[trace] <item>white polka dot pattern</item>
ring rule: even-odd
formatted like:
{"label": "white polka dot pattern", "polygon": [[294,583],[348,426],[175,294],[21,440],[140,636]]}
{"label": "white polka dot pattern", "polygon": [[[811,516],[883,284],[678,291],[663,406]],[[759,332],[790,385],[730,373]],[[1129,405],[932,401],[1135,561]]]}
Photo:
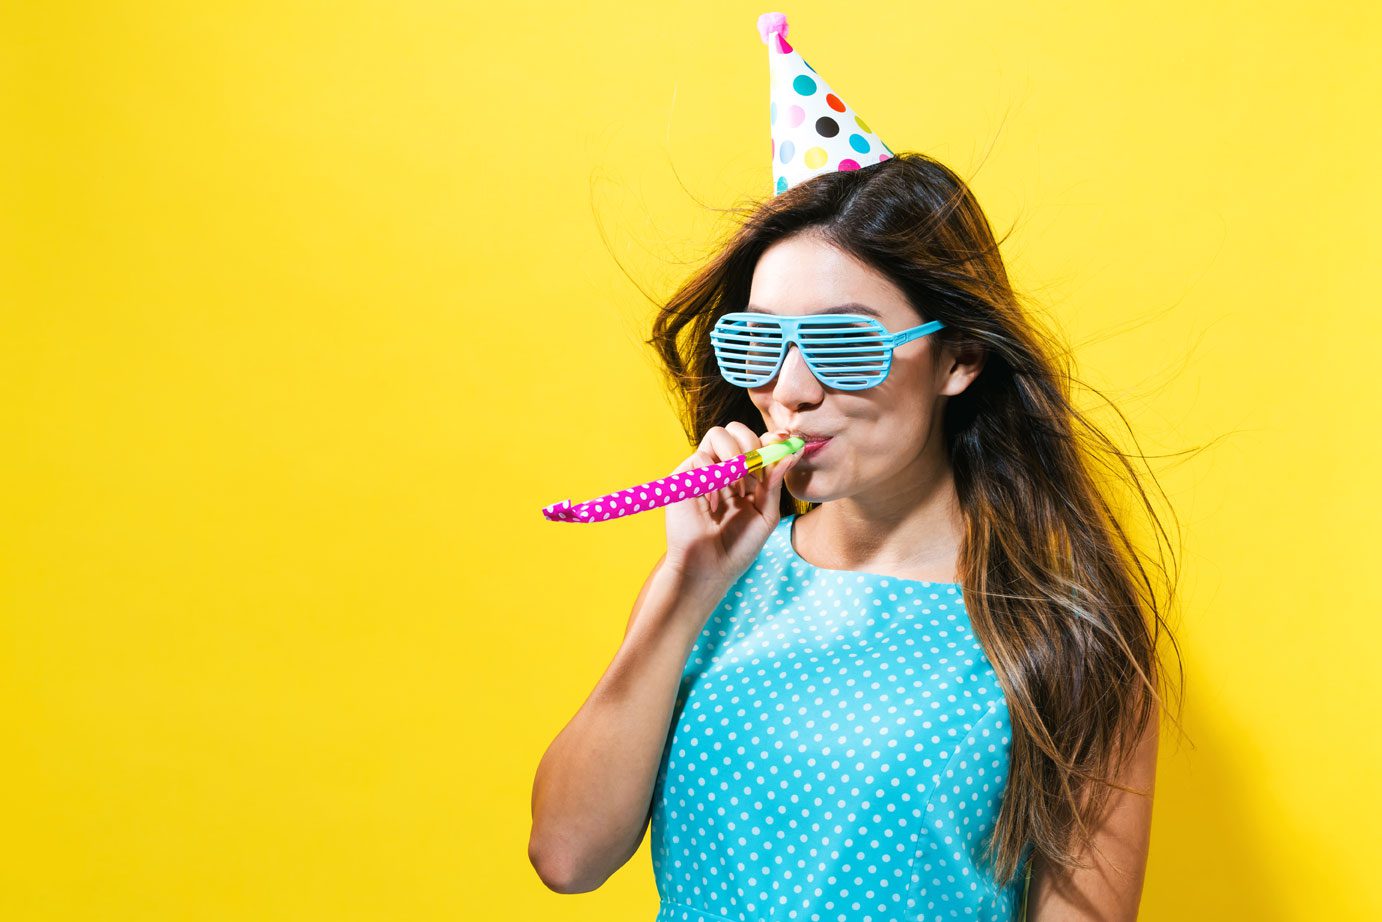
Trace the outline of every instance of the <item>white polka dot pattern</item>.
{"label": "white polka dot pattern", "polygon": [[621,490],[577,504],[568,499],[543,507],[543,515],[548,521],[592,523],[650,510],[709,493],[735,483],[748,474],[748,452],[713,464],[698,467]]}
{"label": "white polka dot pattern", "polygon": [[1006,786],[1010,745],[1008,709],[996,676],[969,623],[960,586],[815,567],[797,555],[791,543],[792,516],[784,516],[759,555],[716,608],[688,658],[656,786],[649,838],[660,904],[656,922],[756,922],[760,920],[863,922],[946,919],[1011,920],[1020,906],[1023,876],[1000,888],[980,858]]}

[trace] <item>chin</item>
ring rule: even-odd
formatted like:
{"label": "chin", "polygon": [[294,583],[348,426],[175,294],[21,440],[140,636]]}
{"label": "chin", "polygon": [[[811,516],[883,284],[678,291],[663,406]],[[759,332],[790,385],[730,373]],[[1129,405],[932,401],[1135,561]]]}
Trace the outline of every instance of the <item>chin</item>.
{"label": "chin", "polygon": [[820,504],[839,497],[821,487],[825,486],[819,473],[809,479],[809,483],[799,484],[793,482],[808,479],[804,476],[805,472],[793,471],[788,473],[783,485],[794,499],[799,501]]}

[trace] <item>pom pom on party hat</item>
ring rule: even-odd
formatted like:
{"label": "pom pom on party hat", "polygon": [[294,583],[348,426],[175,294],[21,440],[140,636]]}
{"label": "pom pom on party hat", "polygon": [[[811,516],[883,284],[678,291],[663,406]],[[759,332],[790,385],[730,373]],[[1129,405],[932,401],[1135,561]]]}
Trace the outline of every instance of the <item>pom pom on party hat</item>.
{"label": "pom pom on party hat", "polygon": [[839,170],[854,170],[889,159],[894,154],[856,113],[831,88],[787,41],[788,25],[784,13],[763,13],[756,22],[760,36],[769,49],[770,91],[770,121],[772,136],[772,175],[775,195],[814,176]]}

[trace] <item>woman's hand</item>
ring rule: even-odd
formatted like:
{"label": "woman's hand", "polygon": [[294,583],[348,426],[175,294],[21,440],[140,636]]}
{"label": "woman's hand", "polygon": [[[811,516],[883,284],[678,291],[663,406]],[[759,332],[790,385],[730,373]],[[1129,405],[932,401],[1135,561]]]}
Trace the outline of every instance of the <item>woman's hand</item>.
{"label": "woman's hand", "polygon": [[[666,506],[667,551],[663,565],[697,581],[729,587],[747,570],[780,520],[780,494],[785,474],[798,462],[802,452],[797,452],[722,489]],[[736,420],[723,427],[711,427],[695,452],[683,461],[672,473],[680,473],[727,459],[788,438],[784,429],[757,436],[748,426]]]}

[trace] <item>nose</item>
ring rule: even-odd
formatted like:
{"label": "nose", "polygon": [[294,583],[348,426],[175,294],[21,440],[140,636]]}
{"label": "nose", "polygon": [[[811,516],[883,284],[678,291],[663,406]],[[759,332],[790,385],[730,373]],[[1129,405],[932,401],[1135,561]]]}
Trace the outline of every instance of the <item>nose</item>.
{"label": "nose", "polygon": [[824,397],[823,386],[807,365],[795,343],[790,343],[773,386],[773,396],[776,401],[787,406],[803,403],[816,403]]}

